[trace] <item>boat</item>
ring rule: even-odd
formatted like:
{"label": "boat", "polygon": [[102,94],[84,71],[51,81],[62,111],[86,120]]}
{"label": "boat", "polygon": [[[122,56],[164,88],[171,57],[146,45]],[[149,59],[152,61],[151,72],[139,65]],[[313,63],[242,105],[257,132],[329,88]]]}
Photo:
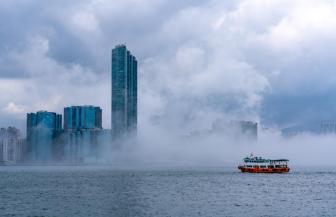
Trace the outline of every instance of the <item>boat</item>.
{"label": "boat", "polygon": [[265,159],[261,157],[256,157],[251,154],[250,156],[243,159],[244,162],[238,166],[238,169],[242,171],[240,172],[246,173],[244,172],[251,173],[286,173],[290,171],[290,169],[288,166],[289,159]]}

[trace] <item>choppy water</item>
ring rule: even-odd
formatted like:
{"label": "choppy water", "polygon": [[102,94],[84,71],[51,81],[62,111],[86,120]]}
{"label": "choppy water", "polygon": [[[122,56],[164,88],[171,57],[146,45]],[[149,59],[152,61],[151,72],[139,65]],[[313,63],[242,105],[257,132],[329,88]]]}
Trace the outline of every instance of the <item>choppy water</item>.
{"label": "choppy water", "polygon": [[243,174],[233,169],[223,168],[151,169],[114,169],[107,167],[0,167],[0,216],[116,216],[125,217],[148,216],[188,216],[192,217],[241,216],[336,216],[336,171],[329,169],[316,169],[312,171],[305,169],[294,171],[288,174]]}

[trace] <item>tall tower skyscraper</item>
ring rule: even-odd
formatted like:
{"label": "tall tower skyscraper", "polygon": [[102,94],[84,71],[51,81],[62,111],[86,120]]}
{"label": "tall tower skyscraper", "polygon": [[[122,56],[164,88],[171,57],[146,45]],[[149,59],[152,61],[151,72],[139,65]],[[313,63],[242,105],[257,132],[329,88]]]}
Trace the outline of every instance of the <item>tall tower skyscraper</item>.
{"label": "tall tower skyscraper", "polygon": [[126,47],[125,45],[117,45],[112,51],[112,86],[111,120],[111,125],[113,137],[118,137],[128,132],[132,132],[136,131],[137,127],[137,60]]}

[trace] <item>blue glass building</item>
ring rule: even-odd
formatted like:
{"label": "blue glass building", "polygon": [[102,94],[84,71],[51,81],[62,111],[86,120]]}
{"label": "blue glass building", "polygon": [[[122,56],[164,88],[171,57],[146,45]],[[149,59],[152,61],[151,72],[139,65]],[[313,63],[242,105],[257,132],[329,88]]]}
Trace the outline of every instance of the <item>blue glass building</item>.
{"label": "blue glass building", "polygon": [[29,160],[38,161],[49,161],[53,160],[54,156],[56,138],[59,136],[62,130],[62,115],[51,112],[44,111],[40,111],[36,113],[27,113],[27,142],[28,148],[27,152]]}
{"label": "blue glass building", "polygon": [[102,110],[100,107],[90,106],[70,106],[72,107],[68,107],[64,108],[64,129],[65,131],[69,130],[84,129],[102,129]]}
{"label": "blue glass building", "polygon": [[98,138],[102,130],[102,110],[100,107],[90,106],[72,106],[64,108],[64,133],[63,140],[64,144],[63,149],[63,159],[67,161],[75,162],[79,162],[88,161],[93,158],[96,157],[96,153],[98,148]]}
{"label": "blue glass building", "polygon": [[128,132],[136,131],[137,127],[137,60],[126,47],[125,45],[117,45],[112,51],[112,66],[111,70],[112,76],[112,91],[111,118],[111,126],[113,135],[117,137],[124,134]]}

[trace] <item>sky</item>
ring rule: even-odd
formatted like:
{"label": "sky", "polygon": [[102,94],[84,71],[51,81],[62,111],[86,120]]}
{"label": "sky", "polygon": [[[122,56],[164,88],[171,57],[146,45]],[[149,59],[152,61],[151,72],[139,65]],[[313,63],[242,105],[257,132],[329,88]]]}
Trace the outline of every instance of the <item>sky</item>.
{"label": "sky", "polygon": [[259,122],[262,126],[280,128],[310,121],[333,120],[336,113],[336,64],[335,60],[336,48],[336,0],[226,0],[181,0],[177,1],[159,0],[84,0],[80,1],[70,0],[47,1],[41,0],[5,0],[0,3],[0,126],[13,125],[25,131],[26,113],[44,110],[62,113],[65,106],[76,105],[95,105],[103,108],[103,128],[110,128],[110,105],[111,49],[118,44],[125,43],[138,60],[138,105],[139,129],[152,129],[159,126],[164,129],[177,130],[186,134],[193,131],[209,129],[216,119],[241,120],[251,120]]}

